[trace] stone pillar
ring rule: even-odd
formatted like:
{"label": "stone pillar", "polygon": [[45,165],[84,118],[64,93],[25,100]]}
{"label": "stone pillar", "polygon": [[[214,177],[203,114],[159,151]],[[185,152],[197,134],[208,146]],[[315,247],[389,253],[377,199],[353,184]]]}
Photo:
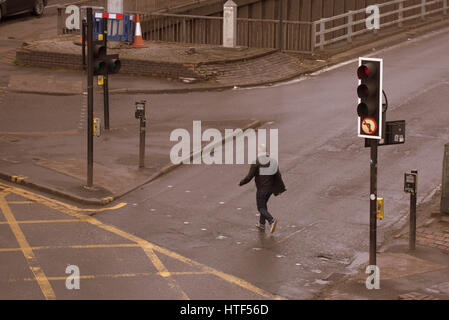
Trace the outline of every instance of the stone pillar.
{"label": "stone pillar", "polygon": [[228,0],[224,5],[223,14],[223,47],[229,47],[231,48],[236,47],[237,43],[237,6],[232,0]]}
{"label": "stone pillar", "polygon": [[123,0],[108,0],[107,3],[107,12],[110,13],[123,13]]}
{"label": "stone pillar", "polygon": [[[107,3],[107,11],[105,12],[112,13],[119,13],[123,14],[123,1],[125,0],[108,0]],[[108,32],[108,35],[115,35],[117,28],[114,24],[118,24],[118,33],[122,35],[124,31],[123,20],[108,20],[108,24],[107,28]]]}

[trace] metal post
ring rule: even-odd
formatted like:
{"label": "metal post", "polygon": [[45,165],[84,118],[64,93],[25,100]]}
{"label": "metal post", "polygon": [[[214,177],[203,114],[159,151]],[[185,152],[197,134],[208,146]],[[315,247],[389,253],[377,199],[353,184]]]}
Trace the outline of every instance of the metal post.
{"label": "metal post", "polygon": [[312,26],[311,35],[311,50],[310,50],[313,54],[316,44],[316,28],[317,24],[316,21],[314,21],[311,26]]}
{"label": "metal post", "polygon": [[[103,86],[104,104],[104,120],[105,130],[109,130],[110,129],[109,124],[109,99],[108,78],[108,74],[107,72],[104,76]],[[108,20],[107,18],[103,18],[102,24],[103,30],[103,39],[106,50],[107,52],[107,40],[108,30],[107,26]]]}
{"label": "metal post", "polygon": [[324,47],[324,43],[325,37],[324,33],[325,27],[325,23],[324,21],[320,21],[320,49],[323,49]]}
{"label": "metal post", "polygon": [[421,20],[424,20],[425,18],[426,4],[426,0],[421,0]]}
{"label": "metal post", "polygon": [[348,42],[352,42],[352,30],[353,16],[352,11],[349,11],[348,14],[348,19],[347,36],[347,40]]}
{"label": "metal post", "polygon": [[140,118],[140,136],[139,155],[139,168],[144,168],[145,164],[145,147],[146,127],[146,118],[144,113],[144,116]]}
{"label": "metal post", "polygon": [[403,2],[400,2],[399,4],[398,21],[398,26],[401,27],[402,27],[403,23],[403,10],[404,6]]}
{"label": "metal post", "polygon": [[[416,247],[416,218],[417,196],[417,192],[415,191],[410,193],[410,219],[409,240],[409,249],[410,251],[414,251]],[[418,171],[416,170],[412,170],[411,172],[412,174],[416,174],[416,180],[415,180],[417,183],[417,179]],[[417,190],[416,186],[414,190]]]}
{"label": "metal post", "polygon": [[182,41],[183,43],[187,43],[187,34],[186,19],[187,18],[183,17],[182,24]]}
{"label": "metal post", "polygon": [[370,143],[371,147],[370,162],[370,250],[369,265],[376,265],[376,253],[377,231],[377,169],[378,147],[378,139],[371,139]]}
{"label": "metal post", "polygon": [[82,56],[83,66],[83,70],[86,70],[86,55],[85,51],[86,45],[86,37],[87,23],[83,18],[82,22],[82,26],[81,30],[82,36],[81,35],[82,45]]}
{"label": "metal post", "polygon": [[65,7],[59,6],[57,8],[57,34],[60,35],[65,33],[65,26],[63,22],[64,21],[65,13],[64,15],[65,9]]}
{"label": "metal post", "polygon": [[279,3],[279,29],[278,33],[279,41],[279,50],[282,51],[283,49],[283,0],[280,0]]}
{"label": "metal post", "polygon": [[92,43],[93,33],[92,8],[87,8],[87,32],[88,54],[88,77],[87,82],[88,102],[87,137],[87,187],[92,187],[93,181],[93,52]]}

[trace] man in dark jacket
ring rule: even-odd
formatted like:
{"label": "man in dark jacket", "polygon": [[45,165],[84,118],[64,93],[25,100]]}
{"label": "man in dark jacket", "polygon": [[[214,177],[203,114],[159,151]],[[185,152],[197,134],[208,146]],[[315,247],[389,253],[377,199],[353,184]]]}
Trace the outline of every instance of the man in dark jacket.
{"label": "man in dark jacket", "polygon": [[240,181],[239,186],[246,184],[254,177],[257,190],[256,194],[257,208],[260,213],[260,218],[259,222],[256,226],[261,230],[265,230],[265,221],[268,221],[271,227],[271,233],[275,232],[278,220],[272,217],[267,208],[267,203],[272,194],[276,196],[286,191],[279,169],[275,160],[269,157],[266,153],[266,148],[263,144],[258,147],[258,157],[255,164],[251,164],[249,172],[245,178]]}

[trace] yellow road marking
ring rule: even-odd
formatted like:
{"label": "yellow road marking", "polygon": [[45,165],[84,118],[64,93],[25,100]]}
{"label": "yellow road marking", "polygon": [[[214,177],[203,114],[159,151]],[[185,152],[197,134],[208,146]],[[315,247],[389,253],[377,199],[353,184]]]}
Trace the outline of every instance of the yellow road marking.
{"label": "yellow road marking", "polygon": [[[152,273],[134,273],[112,274],[108,274],[86,275],[74,276],[73,279],[87,280],[91,280],[103,278],[125,278],[142,277],[158,275],[161,275],[160,272]],[[201,275],[208,273],[201,271],[197,272],[194,271],[190,272],[171,272],[171,275]],[[50,281],[65,281],[67,278],[67,276],[62,276],[58,277],[46,277]],[[8,282],[31,281],[35,281],[35,278],[26,278],[22,279],[9,279]]]}
{"label": "yellow road marking", "polygon": [[0,192],[0,209],[8,222],[11,229],[20,246],[23,253],[26,259],[30,269],[33,272],[34,276],[40,287],[42,292],[47,300],[52,299],[56,299],[55,294],[45,274],[38,264],[38,262],[25,237],[22,231],[16,221],[14,216],[7,203],[5,198],[7,194],[4,192]]}
{"label": "yellow road marking", "polygon": [[145,246],[146,247],[142,247],[142,248],[155,267],[158,271],[158,274],[164,278],[166,278],[168,281],[169,286],[177,291],[181,294],[182,299],[188,300],[189,298],[187,295],[181,288],[173,278],[171,278],[171,274],[159,258],[154,252],[152,248]]}
{"label": "yellow road marking", "polygon": [[78,130],[68,130],[64,131],[43,131],[37,132],[39,131],[21,132],[12,132],[0,131],[0,135],[11,135],[30,136],[49,135],[74,135],[78,134]]}
{"label": "yellow road marking", "polygon": [[36,202],[33,201],[8,201],[8,204],[32,204]]}
{"label": "yellow road marking", "polygon": [[[200,268],[203,272],[214,275],[219,278],[236,285],[256,294],[268,299],[282,299],[281,297],[273,295],[259,288],[244,280],[232,275],[228,274],[207,266],[167,249],[161,247],[110,225],[106,225],[93,217],[81,214],[78,212],[71,206],[50,198],[32,193],[20,188],[14,187],[0,183],[0,188],[8,189],[8,191],[23,197],[37,202],[61,212],[88,222],[102,229],[118,235],[139,245],[146,253],[153,257],[150,251],[158,252],[181,262]],[[159,263],[156,259],[152,263]],[[157,270],[161,272],[166,272],[163,270]]]}
{"label": "yellow road marking", "polygon": [[19,183],[27,178],[27,176],[17,175],[13,175],[12,177],[11,175],[11,180],[12,182],[16,182]]}
{"label": "yellow road marking", "polygon": [[85,212],[101,212],[111,210],[116,210],[121,208],[127,205],[127,203],[123,202],[114,206],[105,208],[91,209],[86,209],[78,208],[73,206],[69,206],[71,207],[75,210]]}
{"label": "yellow road marking", "polygon": [[[52,201],[53,201],[59,205],[67,208],[73,210],[83,212],[101,212],[120,209],[121,208],[127,205],[127,203],[126,202],[122,202],[116,205],[111,207],[101,208],[80,208],[76,206],[61,202],[52,199]],[[16,188],[2,183],[0,183],[0,188],[6,191],[12,191],[9,189],[12,189]],[[33,200],[31,201],[22,201],[20,202],[27,203],[33,203],[38,202]],[[15,203],[13,202],[7,202],[10,203]],[[113,200],[112,196],[110,198]],[[13,176],[16,177],[18,176]]]}
{"label": "yellow road marking", "polygon": [[[85,222],[78,219],[59,219],[55,220],[28,220],[16,221],[16,223],[21,224],[30,224],[37,223],[35,224],[56,223],[76,223]],[[9,224],[9,222],[1,221],[0,220],[0,225],[5,224]],[[11,202],[8,202],[8,204],[11,204]]]}
{"label": "yellow road marking", "polygon": [[[30,247],[33,251],[40,250],[62,249],[85,249],[106,248],[118,248],[127,247],[125,248],[134,247],[139,247],[140,249],[140,245],[133,243],[129,244],[103,244],[85,245],[81,245],[59,246],[42,246]],[[0,248],[0,252],[8,252],[21,251],[21,248]]]}

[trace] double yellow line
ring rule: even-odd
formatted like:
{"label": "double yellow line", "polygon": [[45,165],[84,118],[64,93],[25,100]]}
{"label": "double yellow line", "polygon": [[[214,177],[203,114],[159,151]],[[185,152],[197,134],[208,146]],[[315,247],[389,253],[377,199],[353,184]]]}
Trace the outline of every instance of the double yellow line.
{"label": "double yellow line", "polygon": [[36,258],[30,246],[23,233],[10,208],[7,203],[5,196],[9,193],[6,191],[2,191],[0,194],[0,209],[3,213],[14,235],[18,242],[22,252],[27,262],[29,267],[42,291],[42,292],[47,300],[56,299],[55,294],[44,272],[40,267]]}
{"label": "double yellow line", "polygon": [[91,216],[79,213],[82,211],[96,211],[113,210],[123,207],[127,203],[122,203],[110,208],[96,209],[82,209],[42,196],[29,192],[25,190],[0,183],[0,189],[4,189],[0,198],[0,208],[4,213],[6,218],[18,240],[22,250],[38,282],[46,299],[55,299],[54,293],[44,273],[37,265],[34,255],[19,226],[7,204],[5,197],[5,193],[13,193],[46,206],[91,224],[101,229],[115,234],[136,244],[141,247],[144,252],[158,271],[158,274],[168,281],[169,286],[178,292],[182,299],[188,299],[187,295],[176,282],[172,276],[177,273],[171,273],[165,266],[159,258],[156,253],[160,253],[185,264],[199,268],[202,274],[208,274],[213,275],[225,281],[235,285],[267,299],[283,299],[280,297],[269,293],[261,289],[242,279],[215,269],[183,256],[177,253],[154,244],[136,236],[121,230],[113,226],[105,224]]}

